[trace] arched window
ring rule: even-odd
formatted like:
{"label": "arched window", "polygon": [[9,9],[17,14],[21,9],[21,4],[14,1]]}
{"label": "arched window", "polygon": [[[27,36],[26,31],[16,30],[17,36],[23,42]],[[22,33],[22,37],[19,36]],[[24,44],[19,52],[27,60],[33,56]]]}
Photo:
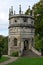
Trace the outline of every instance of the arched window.
{"label": "arched window", "polygon": [[14,46],[17,46],[17,40],[18,39],[14,38]]}

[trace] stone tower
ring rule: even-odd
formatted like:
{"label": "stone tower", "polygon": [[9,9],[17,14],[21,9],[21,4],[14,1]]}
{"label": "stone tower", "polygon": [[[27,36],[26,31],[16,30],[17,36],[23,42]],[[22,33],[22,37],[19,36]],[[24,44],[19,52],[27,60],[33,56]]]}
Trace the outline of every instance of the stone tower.
{"label": "stone tower", "polygon": [[[13,7],[11,5],[11,9],[9,11],[9,31],[8,44],[8,55],[10,55],[14,52],[18,51],[19,55],[20,56],[21,56],[24,50],[28,50],[31,49],[34,43],[34,15],[33,11],[30,11],[29,10],[29,14],[27,15],[23,14],[21,10],[21,4],[19,7],[19,14],[15,14],[15,10],[13,14]],[[29,9],[30,10],[30,7]]]}

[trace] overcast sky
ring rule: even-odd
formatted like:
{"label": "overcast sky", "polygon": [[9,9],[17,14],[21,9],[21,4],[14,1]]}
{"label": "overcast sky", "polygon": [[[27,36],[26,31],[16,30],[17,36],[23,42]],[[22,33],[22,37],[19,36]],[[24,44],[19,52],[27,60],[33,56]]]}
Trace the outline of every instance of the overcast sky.
{"label": "overcast sky", "polygon": [[9,11],[9,9],[12,5],[13,7],[17,14],[19,10],[19,6],[21,3],[22,11],[25,12],[28,8],[30,4],[30,8],[31,7],[36,3],[41,0],[0,0],[0,35],[4,35],[7,36],[8,34],[8,24],[9,20],[8,22],[9,15],[8,17],[9,13],[8,15]]}

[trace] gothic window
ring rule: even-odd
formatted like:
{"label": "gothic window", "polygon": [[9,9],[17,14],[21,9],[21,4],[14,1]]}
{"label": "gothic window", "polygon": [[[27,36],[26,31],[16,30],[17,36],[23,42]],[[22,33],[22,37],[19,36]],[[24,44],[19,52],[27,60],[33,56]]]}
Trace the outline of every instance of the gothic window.
{"label": "gothic window", "polygon": [[17,46],[17,40],[18,39],[14,38],[14,46]]}

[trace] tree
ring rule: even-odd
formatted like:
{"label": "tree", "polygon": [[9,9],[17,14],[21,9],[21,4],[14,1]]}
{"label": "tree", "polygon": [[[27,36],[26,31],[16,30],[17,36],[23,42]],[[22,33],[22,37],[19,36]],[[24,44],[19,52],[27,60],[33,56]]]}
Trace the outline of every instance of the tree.
{"label": "tree", "polygon": [[4,39],[1,35],[0,40],[0,57],[1,59],[3,52],[4,45],[3,41],[4,43]]}
{"label": "tree", "polygon": [[4,37],[4,45],[3,54],[6,54],[4,55],[8,54],[8,36]]}
{"label": "tree", "polygon": [[42,0],[42,4],[40,0],[40,2],[36,3],[33,7],[35,20],[35,37],[39,35],[38,40],[34,39],[36,40],[35,44],[36,48],[40,50],[40,49],[43,50],[43,3],[42,5],[43,1]]}
{"label": "tree", "polygon": [[[41,1],[39,2],[33,6],[34,13],[35,21],[35,34],[38,35],[39,33],[40,37],[43,37],[43,4],[42,6]],[[43,2],[43,1],[42,0],[42,2]]]}
{"label": "tree", "polygon": [[8,54],[8,36],[5,37],[5,36],[0,35],[0,59],[3,53],[4,54]]}
{"label": "tree", "polygon": [[[34,12],[34,17],[35,23],[34,21],[35,29],[35,48],[39,50],[43,48],[43,39],[42,41],[43,37],[43,1],[41,0],[37,3],[35,4],[34,5],[32,8]],[[27,15],[29,13],[29,9],[27,9],[26,12]]]}

